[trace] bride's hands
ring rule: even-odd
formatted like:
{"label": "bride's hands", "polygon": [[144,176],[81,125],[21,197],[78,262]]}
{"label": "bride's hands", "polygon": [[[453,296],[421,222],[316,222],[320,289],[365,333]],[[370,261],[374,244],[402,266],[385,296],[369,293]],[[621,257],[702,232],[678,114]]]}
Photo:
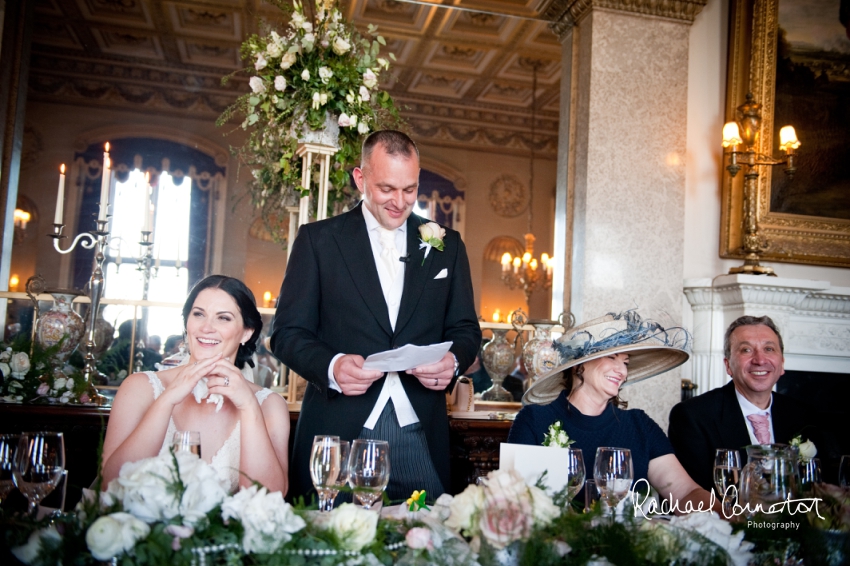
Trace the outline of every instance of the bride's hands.
{"label": "bride's hands", "polygon": [[236,408],[241,411],[257,406],[255,395],[249,383],[238,368],[227,358],[217,360],[209,371],[207,385],[211,393],[220,394],[231,401]]}
{"label": "bride's hands", "polygon": [[192,391],[201,378],[210,376],[210,372],[215,365],[221,360],[221,353],[216,356],[203,360],[185,365],[179,367],[176,375],[167,386],[161,397],[167,402],[172,405],[176,405],[183,401]]}

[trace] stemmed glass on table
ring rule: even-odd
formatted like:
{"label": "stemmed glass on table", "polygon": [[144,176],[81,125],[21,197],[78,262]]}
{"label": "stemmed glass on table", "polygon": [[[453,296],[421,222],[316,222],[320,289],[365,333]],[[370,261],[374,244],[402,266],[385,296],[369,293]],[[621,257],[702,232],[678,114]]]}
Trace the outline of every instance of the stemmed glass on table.
{"label": "stemmed glass on table", "polygon": [[309,464],[310,473],[313,484],[317,491],[319,498],[318,506],[320,511],[330,511],[333,505],[334,491],[341,467],[340,440],[338,436],[324,435],[318,435],[314,437]]}
{"label": "stemmed glass on table", "polygon": [[850,487],[850,455],[843,455],[840,460],[839,473],[839,485],[842,487]]}
{"label": "stemmed glass on table", "polygon": [[201,435],[199,431],[175,431],[172,442],[172,448],[174,453],[182,451],[190,452],[201,458]]}
{"label": "stemmed glass on table", "polygon": [[334,483],[328,489],[328,498],[326,502],[326,510],[329,511],[333,510],[335,499],[341,488],[347,485],[349,476],[350,442],[345,440],[340,440],[339,445],[340,460],[339,473]]}
{"label": "stemmed glass on table", "polygon": [[617,505],[629,492],[634,475],[631,453],[629,449],[613,447],[598,447],[596,454],[594,469],[594,478],[602,500],[608,505],[613,517]]}
{"label": "stemmed glass on table", "polygon": [[34,515],[40,501],[54,490],[63,475],[65,464],[64,440],[62,432],[31,432],[23,433],[20,437],[15,455],[13,472],[14,482],[18,489],[29,499],[28,511]]}
{"label": "stemmed glass on table", "polygon": [[20,436],[16,434],[2,434],[0,437],[0,503],[2,503],[10,492],[15,488],[13,475],[15,451],[19,442]]}
{"label": "stemmed glass on table", "polygon": [[737,489],[739,485],[739,477],[742,469],[740,454],[738,450],[728,449],[717,449],[715,457],[714,474],[714,484],[723,506],[725,515],[727,507],[732,503],[731,499],[727,501],[726,494],[729,487],[734,485]]}
{"label": "stemmed glass on table", "polygon": [[577,448],[567,448],[567,455],[566,469],[567,475],[567,503],[571,502],[578,492],[581,490],[585,483],[586,473],[582,450]]}
{"label": "stemmed glass on table", "polygon": [[349,483],[353,490],[355,500],[360,502],[365,509],[370,509],[375,502],[379,500],[389,481],[390,470],[389,449],[387,441],[367,439],[357,439],[352,442],[349,466]]}

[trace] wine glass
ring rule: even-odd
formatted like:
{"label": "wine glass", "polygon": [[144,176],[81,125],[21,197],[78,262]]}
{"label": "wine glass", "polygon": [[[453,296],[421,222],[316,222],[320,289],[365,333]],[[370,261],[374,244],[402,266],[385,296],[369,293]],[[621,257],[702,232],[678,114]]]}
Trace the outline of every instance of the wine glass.
{"label": "wine glass", "polygon": [[628,493],[633,479],[633,467],[631,453],[629,449],[613,447],[598,447],[596,454],[594,469],[594,478],[602,500],[607,504],[613,514],[617,505]]}
{"label": "wine glass", "polygon": [[839,473],[839,485],[842,487],[850,487],[850,455],[843,455],[840,460]]}
{"label": "wine glass", "polygon": [[350,458],[349,483],[353,490],[355,499],[361,503],[365,509],[370,509],[375,502],[380,498],[388,483],[390,472],[389,447],[387,441],[367,439],[355,439],[352,444]]}
{"label": "wine glass", "polygon": [[29,503],[28,508],[29,513],[34,515],[40,501],[47,495],[54,490],[62,476],[65,464],[65,457],[63,433],[59,432],[29,432],[21,435],[17,446],[13,471],[14,483],[27,498]]}
{"label": "wine glass", "polygon": [[339,447],[340,460],[339,473],[336,480],[328,490],[327,511],[333,510],[334,505],[334,501],[339,492],[340,488],[344,487],[348,483],[349,473],[350,447],[349,441],[344,440],[340,440]]}
{"label": "wine glass", "polygon": [[805,494],[811,493],[814,485],[822,482],[822,475],[820,462],[820,458],[811,458],[813,459],[800,461],[798,465],[799,469],[801,491]]}
{"label": "wine glass", "polygon": [[330,492],[335,483],[340,471],[340,440],[338,436],[316,435],[312,445],[309,467],[312,482],[319,496],[318,511],[330,511],[328,501],[333,499]]}
{"label": "wine glass", "polygon": [[585,483],[586,475],[585,463],[584,463],[582,450],[577,448],[568,448],[567,453],[566,469],[567,475],[567,503],[569,503],[583,487]]}
{"label": "wine glass", "polygon": [[726,497],[727,489],[733,485],[737,488],[739,484],[739,478],[741,470],[741,460],[739,450],[727,449],[717,449],[715,457],[714,474],[714,484],[725,510],[727,504]]}
{"label": "wine glass", "polygon": [[200,459],[201,455],[201,436],[199,431],[175,431],[172,442],[172,448],[174,453],[185,451],[197,455]]}
{"label": "wine glass", "polygon": [[13,474],[15,451],[19,442],[20,436],[16,434],[2,434],[0,437],[0,504],[4,500],[9,493],[15,488]]}

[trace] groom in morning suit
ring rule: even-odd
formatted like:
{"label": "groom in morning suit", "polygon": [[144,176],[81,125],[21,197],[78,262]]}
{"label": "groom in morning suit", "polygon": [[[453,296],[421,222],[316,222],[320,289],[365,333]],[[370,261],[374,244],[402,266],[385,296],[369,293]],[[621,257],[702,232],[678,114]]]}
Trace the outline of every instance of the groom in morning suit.
{"label": "groom in morning suit", "polygon": [[[364,200],[353,210],[330,219],[301,226],[291,252],[275,316],[271,343],[275,356],[309,382],[295,433],[290,476],[290,497],[305,495],[313,491],[308,465],[314,435],[336,435],[345,440],[372,438],[390,441],[391,475],[387,492],[391,500],[406,499],[414,489],[426,489],[430,500],[449,487],[449,436],[445,391],[474,360],[482,336],[474,307],[473,292],[465,247],[457,232],[446,228],[443,250],[421,248],[419,227],[427,221],[412,213],[418,195],[419,157],[414,141],[399,131],[378,131],[363,142],[361,164],[352,174]],[[434,344],[451,340],[451,350],[438,362],[398,373],[363,370],[364,357],[401,346]]]}
{"label": "groom in morning suit", "polygon": [[819,420],[812,409],[799,401],[771,391],[784,372],[784,345],[778,329],[769,317],[742,316],[733,322],[726,331],[724,341],[724,363],[732,380],[725,385],[675,405],[670,413],[668,435],[677,457],[690,476],[704,489],[712,491],[715,450],[721,448],[736,449],[741,453],[742,465],[746,463],[746,446],[758,444],[787,443],[795,436],[802,435],[803,440],[812,440],[818,449],[825,480],[832,480],[835,470],[835,443],[818,424]]}

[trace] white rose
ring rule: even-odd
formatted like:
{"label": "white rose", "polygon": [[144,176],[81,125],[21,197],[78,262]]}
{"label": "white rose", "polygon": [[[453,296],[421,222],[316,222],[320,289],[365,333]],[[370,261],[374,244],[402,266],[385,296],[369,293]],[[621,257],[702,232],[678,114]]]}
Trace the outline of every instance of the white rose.
{"label": "white rose", "polygon": [[299,11],[295,11],[292,15],[290,24],[293,29],[300,29],[305,22],[305,18],[303,14]]}
{"label": "white rose", "polygon": [[266,88],[261,77],[254,76],[249,79],[249,85],[254,93],[258,94],[265,93]]}
{"label": "white rose", "polygon": [[245,551],[265,554],[274,552],[283,544],[292,539],[291,535],[307,526],[303,519],[294,513],[290,505],[285,502],[280,492],[269,493],[266,489],[253,485],[226,499],[222,505],[222,517],[225,521],[231,518],[238,519],[242,524],[244,531],[242,544]]}
{"label": "white rose", "polygon": [[548,525],[556,518],[560,515],[560,509],[553,503],[551,498],[546,493],[535,486],[528,486],[528,491],[531,497],[533,511],[534,515],[535,525],[540,526],[544,526]]}
{"label": "white rose", "polygon": [[283,91],[286,89],[287,83],[285,77],[281,76],[276,76],[275,79],[274,83],[275,89],[279,91]]}
{"label": "white rose", "polygon": [[8,362],[10,359],[13,351],[12,351],[11,347],[7,347],[4,351],[0,352],[0,362]]}
{"label": "white rose", "polygon": [[272,41],[267,45],[266,54],[271,58],[278,58],[282,53],[282,47],[278,42]]}
{"label": "white rose", "polygon": [[444,523],[447,527],[456,531],[466,531],[472,534],[473,526],[475,523],[475,518],[483,504],[484,500],[484,490],[479,486],[471,484],[462,492],[453,498],[449,505],[450,515],[448,519]]}
{"label": "white rose", "polygon": [[11,375],[11,370],[10,365],[4,362],[0,362],[0,372],[2,372],[3,376],[6,377]]}
{"label": "white rose", "polygon": [[61,541],[61,536],[53,525],[49,527],[35,531],[29,536],[26,544],[10,549],[13,555],[24,564],[32,564],[37,557],[41,546],[42,539],[57,541]]}
{"label": "white rose", "polygon": [[350,503],[344,503],[331,512],[328,522],[328,528],[335,533],[345,550],[358,551],[374,541],[377,531],[377,526],[379,514],[374,512],[363,509]]}
{"label": "white rose", "polygon": [[307,34],[312,34],[313,28],[312,23],[308,21],[304,21],[301,26],[301,27],[305,32]]}
{"label": "white rose", "polygon": [[70,391],[72,391],[74,387],[75,383],[73,379],[72,378],[68,378],[66,382],[66,389]]}
{"label": "white rose", "polygon": [[315,41],[315,36],[311,33],[307,33],[302,39],[301,44],[305,51],[309,52],[313,49]]}
{"label": "white rose", "polygon": [[104,561],[109,560],[122,552],[128,551],[134,547],[137,541],[146,537],[150,532],[150,527],[131,514],[120,512],[98,518],[89,528],[86,534],[86,543],[93,556],[97,559]]}
{"label": "white rose", "polygon": [[117,479],[112,482],[120,484],[113,492],[120,491],[124,509],[147,523],[151,523],[162,520],[169,520],[180,514],[180,502],[176,499],[175,495],[169,487],[176,479],[176,473],[173,466],[172,456],[170,452],[163,455],[134,462],[127,462],[122,466]]}
{"label": "white rose", "polygon": [[334,75],[330,68],[326,66],[319,67],[318,73],[320,78],[324,84],[328,83],[330,78]]}
{"label": "white rose", "polygon": [[445,229],[435,222],[429,222],[419,226],[420,235],[423,241],[434,239],[442,240],[445,236]]}
{"label": "white rose", "polygon": [[189,452],[182,451],[175,454],[181,479],[186,488],[181,499],[180,511],[185,523],[193,526],[224,500],[227,495],[225,488],[221,485],[215,472],[211,466],[197,456]]}
{"label": "white rose", "polygon": [[810,439],[806,441],[801,443],[798,448],[799,450],[799,457],[804,461],[809,461],[817,455],[817,449],[815,445]]}
{"label": "white rose", "polygon": [[301,74],[301,76],[302,80],[307,81],[310,79],[310,74],[308,69],[304,69]]}
{"label": "white rose", "polygon": [[352,114],[350,117],[350,125],[351,127],[355,127],[357,125],[358,119],[357,115]]}
{"label": "white rose", "polygon": [[297,54],[294,52],[286,52],[281,59],[280,67],[284,70],[288,69],[296,62],[297,58]]}
{"label": "white rose", "polygon": [[363,101],[369,101],[371,97],[369,91],[366,87],[366,86],[361,85],[359,89],[359,94]]}
{"label": "white rose", "polygon": [[338,36],[334,39],[332,48],[334,52],[338,55],[342,55],[349,51],[352,45],[342,37]]}
{"label": "white rose", "polygon": [[27,353],[23,352],[19,352],[12,355],[9,364],[11,369],[11,373],[16,377],[22,378],[29,370],[31,366]]}
{"label": "white rose", "polygon": [[339,116],[338,121],[338,125],[341,127],[349,127],[351,124],[350,117],[345,113],[343,113]]}
{"label": "white rose", "polygon": [[434,546],[430,530],[422,527],[414,527],[408,531],[405,537],[406,542],[409,548],[414,549],[424,549],[433,550]]}
{"label": "white rose", "polygon": [[377,84],[377,77],[371,69],[367,69],[363,74],[363,84],[368,88],[374,88]]}
{"label": "white rose", "polygon": [[257,71],[259,71],[266,67],[268,63],[266,59],[265,58],[263,53],[261,53],[257,55],[257,60],[255,63],[255,67]]}
{"label": "white rose", "polygon": [[329,95],[326,93],[321,93],[320,96],[320,104],[323,106],[328,103]]}
{"label": "white rose", "polygon": [[362,121],[357,126],[359,134],[363,135],[367,134],[369,131],[369,126]]}

